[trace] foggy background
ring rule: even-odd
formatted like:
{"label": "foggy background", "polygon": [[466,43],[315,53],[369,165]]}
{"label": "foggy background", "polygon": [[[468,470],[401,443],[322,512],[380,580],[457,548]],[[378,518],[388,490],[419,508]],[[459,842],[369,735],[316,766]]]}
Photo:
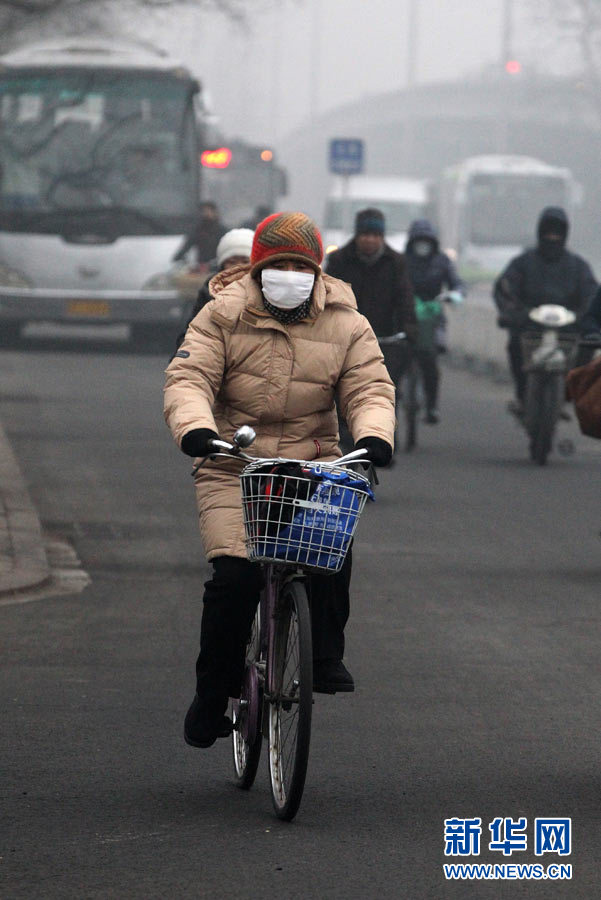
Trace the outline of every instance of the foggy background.
{"label": "foggy background", "polygon": [[[474,154],[508,152],[534,156],[554,165],[569,166],[584,188],[584,203],[573,223],[572,240],[595,258],[601,257],[593,233],[600,196],[596,175],[601,114],[593,98],[599,95],[599,75],[585,51],[597,49],[592,42],[585,46],[587,26],[582,17],[582,5],[568,0],[495,0],[486,4],[469,0],[449,4],[441,0],[282,0],[243,4],[247,19],[241,24],[215,12],[167,8],[157,11],[143,35],[183,58],[205,85],[218,125],[224,134],[274,146],[288,174],[288,193],[281,206],[304,209],[323,226],[323,199],[333,182],[327,168],[328,141],[334,137],[356,137],[364,139],[366,174],[424,176],[436,182],[444,168]],[[510,75],[505,66],[513,61],[519,70]],[[584,7],[599,8],[597,0],[585,0]]]}
{"label": "foggy background", "polygon": [[[292,130],[321,113],[372,94],[403,89],[410,79],[410,42],[414,53],[414,80],[419,83],[462,79],[504,59],[506,49],[519,60],[526,71],[559,72],[573,68],[577,58],[572,41],[557,38],[545,1],[530,4],[493,0],[483,3],[472,0],[378,0],[280,0],[271,2],[246,0],[247,22],[238,26],[222,15],[169,8],[155,12],[155,23],[145,26],[144,36],[183,59],[205,84],[212,98],[214,110],[227,133],[255,141],[276,142]],[[504,47],[504,20],[510,8],[512,20],[510,47]],[[410,13],[413,5],[417,19],[414,41],[410,41]]]}

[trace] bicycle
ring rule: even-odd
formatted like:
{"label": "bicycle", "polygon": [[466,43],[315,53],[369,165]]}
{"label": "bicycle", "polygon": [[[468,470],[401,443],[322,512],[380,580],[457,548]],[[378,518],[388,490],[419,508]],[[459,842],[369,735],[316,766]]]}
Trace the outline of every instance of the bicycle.
{"label": "bicycle", "polygon": [[[426,406],[422,370],[415,346],[408,341],[404,331],[392,335],[378,338],[380,346],[406,344],[406,361],[403,367],[399,387],[400,401],[403,407],[405,422],[405,451],[411,452],[417,445],[419,413]],[[428,341],[436,341],[435,325],[442,315],[442,303],[462,303],[461,294],[457,291],[444,290],[431,301],[419,301],[418,309],[422,310],[421,315],[425,317],[420,325],[420,335],[428,334]]]}
{"label": "bicycle", "polygon": [[332,462],[310,462],[280,458],[260,459],[242,452],[255,440],[254,429],[244,425],[233,437],[233,444],[214,439],[211,459],[221,456],[240,459],[245,464],[240,476],[247,555],[262,566],[264,585],[247,647],[246,665],[239,699],[232,700],[234,772],[238,787],[249,790],[253,785],[260,760],[263,737],[268,740],[268,764],[272,801],[277,817],[290,821],[296,815],[303,795],[309,755],[313,696],[313,671],[311,622],[306,580],[312,571],[337,572],[342,566],[367,498],[373,496],[368,478],[345,467],[355,461],[365,462],[366,449],[356,450]]}
{"label": "bicycle", "polygon": [[404,344],[407,352],[407,359],[402,372],[399,386],[395,385],[400,403],[403,407],[405,422],[405,439],[404,448],[408,452],[414,449],[417,443],[418,418],[419,412],[422,407],[421,374],[418,361],[409,343],[405,332],[398,332],[392,335],[377,338],[380,346],[397,345]]}

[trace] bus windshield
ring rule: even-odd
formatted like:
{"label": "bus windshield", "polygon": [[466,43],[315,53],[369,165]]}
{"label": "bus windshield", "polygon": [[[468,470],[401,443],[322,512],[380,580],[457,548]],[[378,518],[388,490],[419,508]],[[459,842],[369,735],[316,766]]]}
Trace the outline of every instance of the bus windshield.
{"label": "bus windshield", "polygon": [[51,232],[65,228],[107,228],[115,234],[182,233],[190,228],[197,210],[198,184],[196,133],[190,81],[167,73],[62,68],[54,70],[18,70],[0,75],[0,226],[4,231]]}
{"label": "bus windshield", "polygon": [[543,208],[550,205],[565,207],[569,202],[569,186],[566,179],[555,175],[477,174],[471,179],[469,187],[470,231],[470,241],[477,245],[529,246],[535,239],[536,223]]}
{"label": "bus windshield", "polygon": [[326,204],[325,227],[332,230],[337,229],[353,230],[356,213],[368,207],[375,207],[381,211],[385,218],[387,233],[407,232],[412,220],[425,216],[425,205],[415,201],[395,201],[391,200],[379,201],[358,198],[338,199],[330,198]]}

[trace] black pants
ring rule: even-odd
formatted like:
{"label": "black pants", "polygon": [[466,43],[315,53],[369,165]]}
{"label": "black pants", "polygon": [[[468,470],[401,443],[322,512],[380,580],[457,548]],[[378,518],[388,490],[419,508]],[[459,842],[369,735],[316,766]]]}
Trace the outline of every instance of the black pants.
{"label": "black pants", "polygon": [[[245,661],[245,652],[262,585],[260,565],[241,558],[223,556],[213,559],[214,574],[205,584],[199,654],[196,665],[197,692],[202,700],[208,715],[217,717],[225,712],[228,696],[239,696]],[[309,591],[311,608],[314,659],[342,659],[344,652],[344,630],[349,614],[349,594],[352,560],[350,550],[342,568],[337,574],[316,574],[309,579]]]}
{"label": "black pants", "polygon": [[419,347],[414,350],[419,367],[421,372],[427,409],[432,410],[436,409],[438,403],[438,399],[440,376],[438,365],[438,351],[436,347],[428,348],[421,348]]}

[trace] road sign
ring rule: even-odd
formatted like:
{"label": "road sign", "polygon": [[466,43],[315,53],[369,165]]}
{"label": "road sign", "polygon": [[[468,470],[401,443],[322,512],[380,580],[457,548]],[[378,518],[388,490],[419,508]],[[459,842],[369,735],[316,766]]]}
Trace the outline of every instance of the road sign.
{"label": "road sign", "polygon": [[331,139],[329,146],[329,168],[331,173],[341,175],[354,175],[359,174],[363,171],[364,155],[364,142],[360,139],[346,139]]}

